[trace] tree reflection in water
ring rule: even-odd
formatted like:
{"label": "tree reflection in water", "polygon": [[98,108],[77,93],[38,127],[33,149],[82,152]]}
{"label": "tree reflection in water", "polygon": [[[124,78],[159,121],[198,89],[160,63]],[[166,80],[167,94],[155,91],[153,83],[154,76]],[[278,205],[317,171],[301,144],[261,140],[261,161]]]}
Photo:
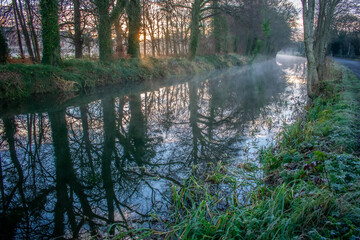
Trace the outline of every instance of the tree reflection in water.
{"label": "tree reflection in water", "polygon": [[216,72],[209,76],[197,76],[192,79],[152,90],[135,91],[119,96],[113,95],[94,101],[78,106],[58,108],[52,111],[3,116],[0,122],[1,145],[0,166],[1,208],[0,225],[1,237],[8,239],[15,238],[28,239],[51,238],[74,238],[90,236],[103,236],[108,233],[115,233],[117,229],[129,229],[140,226],[144,227],[161,228],[149,215],[153,213],[164,218],[169,211],[171,185],[180,185],[192,174],[203,178],[219,160],[226,160],[239,155],[244,138],[249,135],[249,129],[256,127],[266,128],[265,120],[272,116],[289,110],[289,101],[300,94],[304,84],[293,80],[302,78],[305,70],[303,59],[292,61],[288,59],[282,62],[271,61],[249,67]]}

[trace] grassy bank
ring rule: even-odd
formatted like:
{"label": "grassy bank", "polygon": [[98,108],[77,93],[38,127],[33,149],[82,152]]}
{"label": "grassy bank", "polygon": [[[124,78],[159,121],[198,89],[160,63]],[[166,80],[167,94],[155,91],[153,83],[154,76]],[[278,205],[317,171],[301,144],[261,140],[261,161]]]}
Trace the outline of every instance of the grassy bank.
{"label": "grassy bank", "polygon": [[12,64],[0,66],[0,99],[16,99],[36,94],[55,93],[62,93],[78,91],[114,84],[122,84],[130,82],[139,82],[151,79],[160,79],[170,75],[184,75],[228,67],[242,65],[248,62],[247,58],[231,54],[222,56],[204,56],[198,57],[193,61],[177,58],[153,58],[139,59],[119,60],[109,63],[102,63],[97,61],[81,60],[65,60],[61,66],[57,67],[42,65],[34,65]]}
{"label": "grassy bank", "polygon": [[286,126],[280,135],[276,145],[262,151],[260,158],[263,165],[266,178],[258,182],[257,186],[244,199],[242,193],[236,192],[240,187],[235,175],[220,164],[205,178],[190,178],[183,188],[173,188],[172,194],[173,202],[171,218],[167,221],[158,220],[163,224],[165,231],[140,231],[139,235],[143,237],[157,237],[171,239],[360,239],[360,197],[359,118],[360,80],[344,67],[330,63],[326,81],[321,86],[321,95],[306,107],[304,114],[291,126]]}

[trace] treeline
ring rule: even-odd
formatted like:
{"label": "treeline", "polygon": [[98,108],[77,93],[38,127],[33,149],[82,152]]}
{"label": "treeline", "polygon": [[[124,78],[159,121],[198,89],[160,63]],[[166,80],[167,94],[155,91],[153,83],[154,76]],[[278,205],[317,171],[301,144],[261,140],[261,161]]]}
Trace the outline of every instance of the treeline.
{"label": "treeline", "polygon": [[348,1],[344,1],[340,3],[335,16],[335,24],[333,25],[329,47],[329,54],[334,56],[345,57],[356,57],[360,56],[360,0],[350,0]]}
{"label": "treeline", "polygon": [[28,56],[32,62],[41,62],[54,65],[59,64],[64,43],[70,44],[72,50],[71,54],[78,58],[91,55],[92,49],[98,49],[98,55],[101,61],[106,61],[121,57],[160,56],[186,56],[192,60],[196,55],[207,54],[216,54],[233,52],[247,55],[264,54],[274,54],[291,41],[292,28],[295,24],[297,12],[293,5],[287,0],[129,0],[14,0],[1,2],[1,25],[4,33],[9,32],[15,37],[21,58]]}

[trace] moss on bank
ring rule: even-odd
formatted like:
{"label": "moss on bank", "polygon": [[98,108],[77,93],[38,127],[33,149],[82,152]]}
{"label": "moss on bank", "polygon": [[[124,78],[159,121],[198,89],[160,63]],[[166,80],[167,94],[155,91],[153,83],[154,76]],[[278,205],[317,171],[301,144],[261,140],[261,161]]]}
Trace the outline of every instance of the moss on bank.
{"label": "moss on bank", "polygon": [[293,124],[284,128],[276,145],[263,150],[260,156],[266,176],[245,199],[238,198],[241,194],[235,194],[239,186],[235,176],[226,171],[221,164],[203,180],[192,176],[185,187],[172,188],[172,217],[166,221],[157,220],[163,224],[165,231],[143,230],[134,231],[140,237],[159,237],[167,239],[360,239],[360,199],[359,118],[360,80],[347,69],[332,62],[327,75],[327,80],[321,86],[321,95],[306,107],[306,112]]}
{"label": "moss on bank", "polygon": [[79,91],[112,84],[121,84],[131,82],[139,82],[151,79],[163,78],[169,75],[184,75],[227,67],[243,65],[249,60],[238,55],[229,55],[220,56],[205,56],[197,57],[194,61],[178,58],[155,58],[120,60],[109,63],[102,63],[97,61],[81,60],[65,60],[61,66],[56,67],[45,65],[30,65],[12,64],[0,66],[0,99],[15,99],[25,97],[36,94],[55,93]]}

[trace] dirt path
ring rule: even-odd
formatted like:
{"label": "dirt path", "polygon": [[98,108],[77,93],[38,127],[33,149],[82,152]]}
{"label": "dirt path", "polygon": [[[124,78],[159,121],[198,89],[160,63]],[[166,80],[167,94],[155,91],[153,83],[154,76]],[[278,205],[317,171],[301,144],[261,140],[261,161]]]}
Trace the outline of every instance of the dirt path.
{"label": "dirt path", "polygon": [[360,61],[351,60],[347,59],[337,58],[332,58],[336,61],[347,67],[351,70],[360,78]]}

